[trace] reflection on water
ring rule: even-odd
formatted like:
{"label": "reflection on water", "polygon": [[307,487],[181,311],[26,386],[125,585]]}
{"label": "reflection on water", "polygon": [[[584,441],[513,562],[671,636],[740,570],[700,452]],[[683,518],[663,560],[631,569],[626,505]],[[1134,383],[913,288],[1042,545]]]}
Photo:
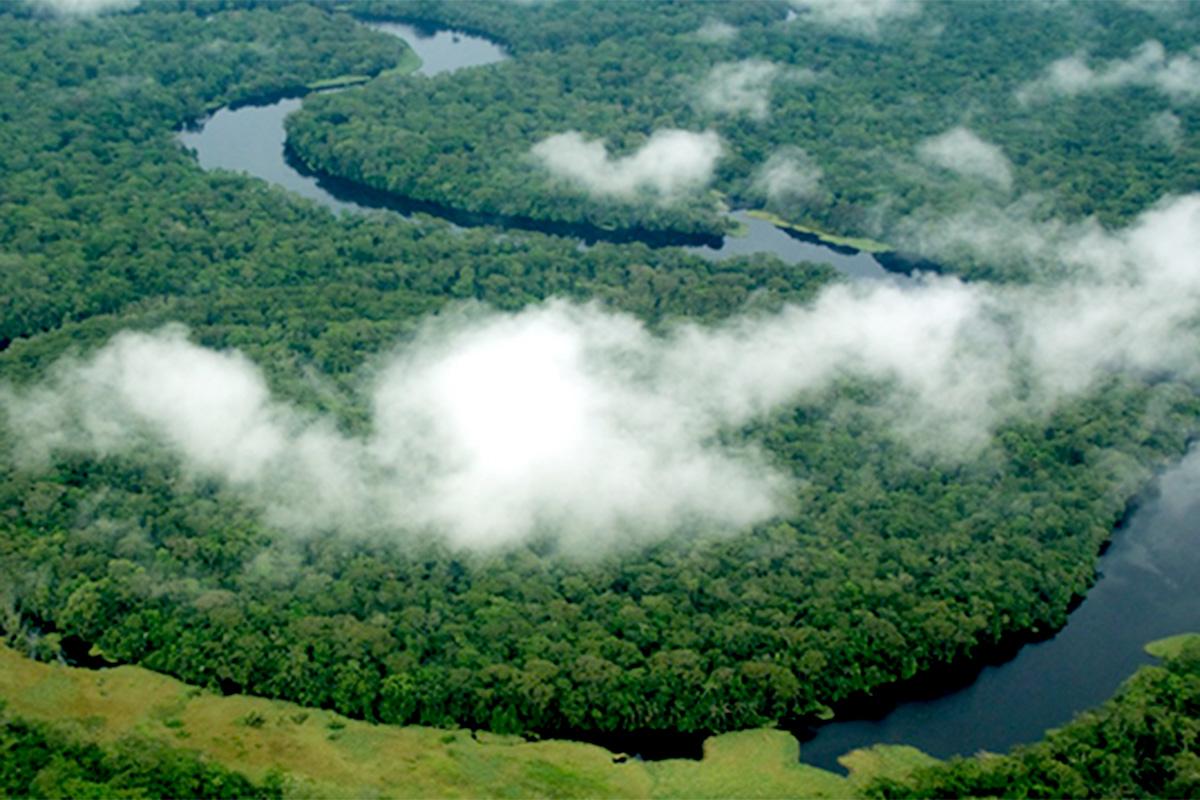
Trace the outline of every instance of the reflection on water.
{"label": "reflection on water", "polygon": [[501,46],[489,40],[456,31],[438,30],[426,30],[414,25],[389,22],[371,23],[371,28],[403,38],[422,60],[424,65],[417,71],[422,75],[430,76],[463,68],[482,66],[502,60],[508,56]]}
{"label": "reflection on water", "polygon": [[300,107],[300,98],[288,98],[267,105],[220,109],[204,122],[201,129],[179,133],[181,144],[195,151],[201,167],[206,170],[224,169],[246,173],[318,201],[339,212],[359,210],[356,204],[339,200],[321,187],[315,177],[302,175],[285,162],[284,155],[285,133],[283,123],[285,116]]}
{"label": "reflection on water", "polygon": [[770,253],[790,264],[802,262],[827,263],[849,276],[857,278],[902,280],[901,276],[887,271],[869,253],[861,252],[849,254],[839,252],[827,247],[798,239],[770,223],[742,212],[734,212],[732,216],[742,225],[746,232],[744,236],[724,236],[721,248],[699,247],[688,248],[691,252],[707,257],[723,258],[734,255],[750,255],[758,253]]}

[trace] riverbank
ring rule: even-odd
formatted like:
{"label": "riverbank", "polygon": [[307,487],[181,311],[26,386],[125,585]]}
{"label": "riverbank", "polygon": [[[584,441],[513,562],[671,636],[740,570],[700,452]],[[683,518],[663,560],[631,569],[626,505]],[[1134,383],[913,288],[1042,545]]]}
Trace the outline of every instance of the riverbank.
{"label": "riverbank", "polygon": [[[770,729],[747,730],[708,738],[701,761],[677,759],[649,763],[591,745],[568,741],[536,741],[461,729],[373,725],[324,710],[247,696],[223,697],[134,666],[98,671],[35,662],[0,644],[0,706],[7,717],[49,724],[64,740],[113,746],[136,737],[188,752],[259,781],[281,777],[286,797],[467,797],[522,796],[645,798],[816,798],[861,797],[867,785],[880,780],[898,787],[925,768],[956,770],[963,762],[943,763],[909,746],[878,746],[849,752],[838,760],[849,774],[845,777],[799,763],[800,744],[786,732]],[[1179,658],[1200,639],[1197,634],[1180,634],[1144,645],[1149,654],[1168,661]],[[1122,683],[1122,689],[1104,708],[1115,708],[1126,694],[1136,693],[1167,672],[1157,666],[1142,668]],[[1104,721],[1104,715],[1084,715],[1026,751],[1046,750],[1064,731]],[[1001,757],[983,755],[981,764],[994,766]]]}
{"label": "riverbank", "polygon": [[834,248],[841,248],[849,254],[860,252],[875,254],[892,252],[893,248],[887,244],[864,237],[853,237],[834,235],[818,229],[791,222],[771,212],[760,209],[746,211],[747,215],[766,221],[777,227],[798,233],[814,242]]}

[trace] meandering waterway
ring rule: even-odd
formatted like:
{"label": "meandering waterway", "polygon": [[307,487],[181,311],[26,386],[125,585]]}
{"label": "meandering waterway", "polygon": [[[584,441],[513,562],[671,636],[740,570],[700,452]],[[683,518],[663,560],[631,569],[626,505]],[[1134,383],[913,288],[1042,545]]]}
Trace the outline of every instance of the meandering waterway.
{"label": "meandering waterway", "polygon": [[[1146,501],[1114,536],[1114,544],[1100,561],[1100,579],[1061,631],[1048,640],[1023,646],[1002,663],[961,664],[903,686],[901,701],[879,695],[857,706],[863,718],[841,720],[797,733],[803,741],[802,762],[837,770],[836,758],[851,749],[881,742],[909,744],[940,757],[986,750],[1003,751],[1015,744],[1038,739],[1047,728],[1064,724],[1077,712],[1106,700],[1124,678],[1149,659],[1140,648],[1149,640],[1200,628],[1200,521],[1200,502],[1175,478],[1163,495]],[[301,104],[301,99],[286,99],[265,105],[219,110],[197,130],[181,133],[182,144],[195,151],[201,167],[243,171],[320,202],[342,214],[384,207],[403,213],[418,211],[438,213],[436,206],[395,200],[341,181],[317,178],[285,156],[283,119]],[[748,234],[690,248],[707,257],[770,252],[789,262],[825,262],[856,278],[895,278],[867,253],[848,254],[799,240],[767,222],[738,213]],[[426,34],[412,26],[381,22],[373,27],[404,37],[425,62],[420,72],[425,75],[489,63],[505,57],[502,48],[481,38],[448,31]],[[615,749],[638,752],[638,742],[628,742]],[[670,734],[653,733],[651,737],[669,745]],[[698,736],[681,737],[690,748]],[[456,225],[471,222],[451,216]],[[659,754],[672,754],[669,746]]]}

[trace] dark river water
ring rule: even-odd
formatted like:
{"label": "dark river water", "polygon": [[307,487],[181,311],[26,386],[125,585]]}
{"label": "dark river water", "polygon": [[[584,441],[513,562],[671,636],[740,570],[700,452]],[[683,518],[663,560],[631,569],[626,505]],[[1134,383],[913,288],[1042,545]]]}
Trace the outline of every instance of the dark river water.
{"label": "dark river water", "polygon": [[[910,744],[940,758],[985,750],[1003,752],[1015,744],[1038,740],[1046,729],[1064,724],[1078,711],[1103,702],[1139,665],[1153,661],[1141,648],[1147,641],[1200,628],[1200,498],[1191,490],[1195,482],[1180,469],[1161,482],[1162,493],[1147,500],[1114,535],[1113,544],[1099,562],[1099,580],[1062,630],[1052,637],[986,661],[958,665],[864,701],[832,723],[795,732],[802,742],[801,761],[828,769],[839,769],[836,758],[852,749],[878,743]],[[318,201],[341,213],[388,207],[400,213],[439,211],[425,204],[398,201],[341,181],[317,178],[285,156],[283,119],[303,101],[289,98],[271,104],[219,110],[198,129],[180,134],[181,143],[195,152],[201,166],[246,172]],[[768,223],[736,212],[748,234],[689,248],[708,258],[768,251],[789,262],[825,262],[856,278],[900,280],[868,254],[841,252],[797,239]],[[488,63],[506,57],[499,46],[477,37],[445,31],[430,35],[408,25],[381,23],[373,27],[406,38],[424,61],[424,75]],[[677,746],[660,731],[641,741],[605,741],[611,748],[646,755],[684,755],[699,747],[700,736],[681,737]]]}
{"label": "dark river water", "polygon": [[848,750],[876,743],[910,744],[938,757],[973,754],[981,749],[1002,752],[1015,744],[1039,739],[1047,728],[1062,726],[1077,712],[1105,701],[1139,665],[1155,661],[1141,649],[1147,641],[1200,629],[1200,502],[1195,490],[1200,458],[1193,457],[1162,481],[1163,493],[1146,501],[1114,535],[1112,545],[1098,563],[1098,581],[1054,638],[1025,646],[1004,663],[958,667],[912,690],[919,699],[881,704],[862,719],[840,721],[817,728],[810,742],[801,731],[802,761],[826,768],[836,768],[836,758]]}

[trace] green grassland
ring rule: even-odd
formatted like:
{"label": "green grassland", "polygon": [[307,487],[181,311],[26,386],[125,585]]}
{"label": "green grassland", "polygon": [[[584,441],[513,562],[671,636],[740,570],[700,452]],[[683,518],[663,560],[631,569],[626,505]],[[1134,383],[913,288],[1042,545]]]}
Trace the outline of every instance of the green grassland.
{"label": "green grassland", "polygon": [[1187,645],[1200,642],[1200,634],[1194,633],[1186,633],[1157,640],[1146,644],[1144,648],[1145,652],[1159,659],[1171,659],[1180,657]]}
{"label": "green grassland", "polygon": [[838,247],[845,247],[872,254],[890,252],[893,248],[882,242],[863,237],[850,237],[833,235],[816,228],[789,221],[767,210],[747,210],[747,215],[766,221],[778,227],[792,230],[815,237],[822,243]]}
{"label": "green grassland", "polygon": [[466,730],[374,725],[322,710],[242,695],[223,697],[132,665],[96,671],[35,662],[6,647],[0,647],[0,695],[13,713],[27,719],[51,722],[82,738],[105,745],[131,735],[151,736],[259,780],[274,768],[289,777],[289,794],[300,797],[603,797],[703,798],[844,797],[875,775],[900,773],[935,761],[911,748],[883,747],[851,753],[842,760],[852,773],[848,778],[798,763],[799,743],[784,731],[761,729],[729,733],[706,740],[703,761],[615,762],[613,754],[598,746],[568,741],[532,741]]}

